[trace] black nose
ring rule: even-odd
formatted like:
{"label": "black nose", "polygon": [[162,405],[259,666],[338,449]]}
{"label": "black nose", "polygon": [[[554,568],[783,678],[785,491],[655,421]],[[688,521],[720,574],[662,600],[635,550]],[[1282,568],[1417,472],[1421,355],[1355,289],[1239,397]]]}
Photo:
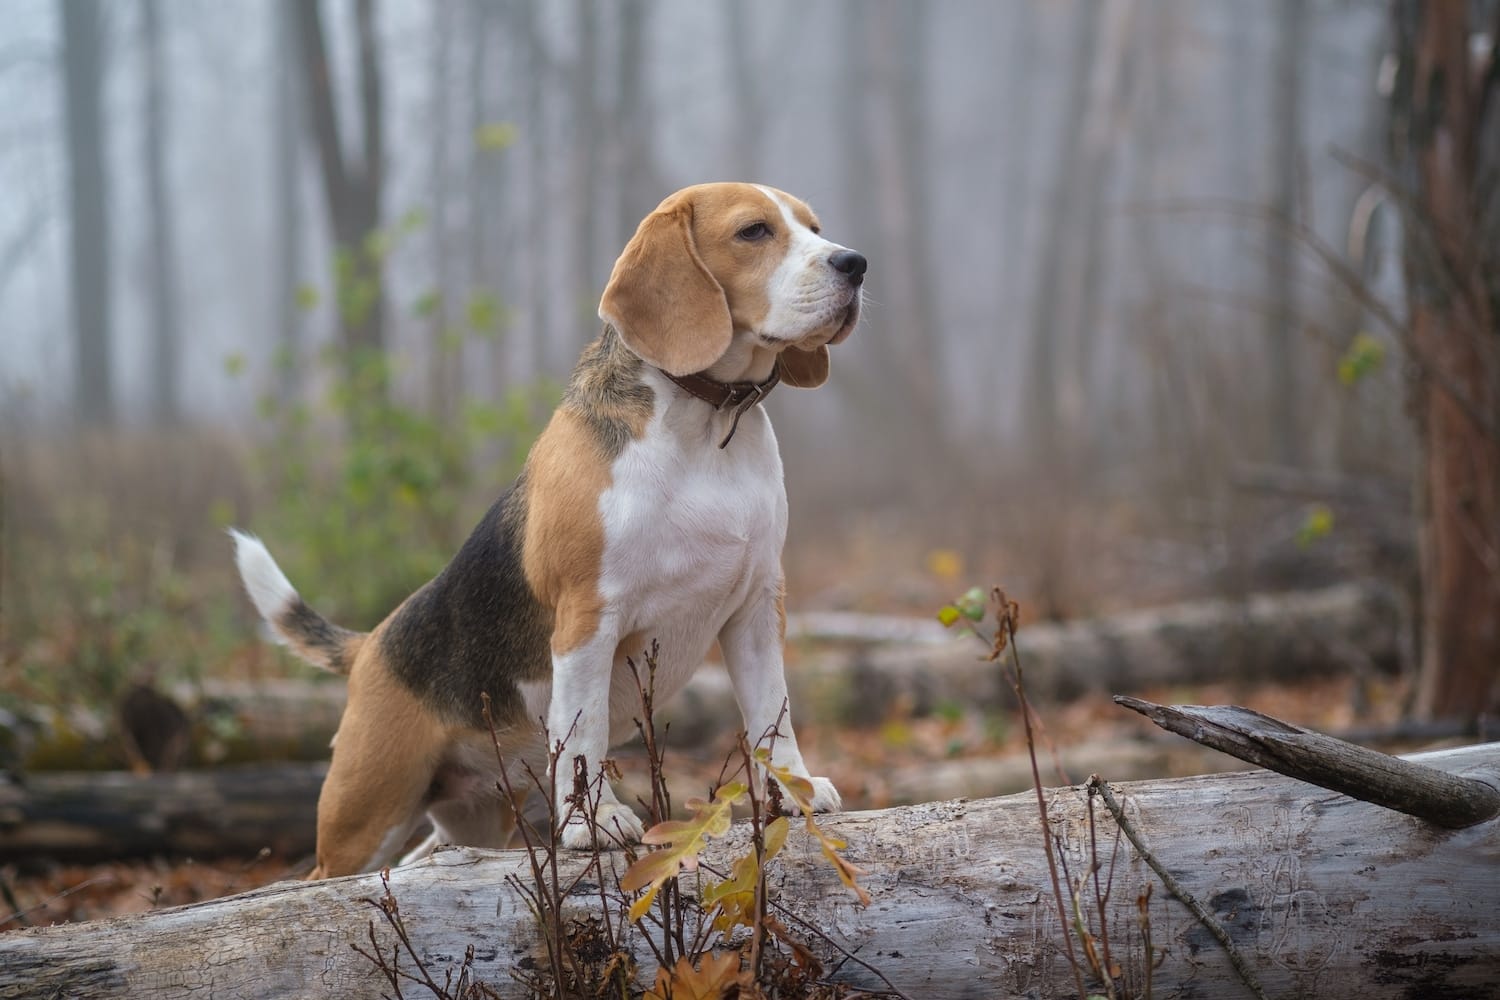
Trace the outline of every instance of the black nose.
{"label": "black nose", "polygon": [[867,268],[867,260],[862,254],[849,250],[838,250],[829,259],[830,265],[837,271],[848,276],[851,284],[860,286]]}

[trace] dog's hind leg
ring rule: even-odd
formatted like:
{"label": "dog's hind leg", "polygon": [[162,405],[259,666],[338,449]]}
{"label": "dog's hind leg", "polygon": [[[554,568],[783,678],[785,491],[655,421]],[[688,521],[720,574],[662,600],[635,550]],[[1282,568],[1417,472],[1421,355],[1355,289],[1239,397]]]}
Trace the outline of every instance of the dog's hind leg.
{"label": "dog's hind leg", "polygon": [[335,740],[332,761],[318,803],[317,865],[309,878],[325,878],[373,870],[393,860],[417,826],[433,796],[434,779],[448,747],[448,731],[378,664],[370,664],[363,678],[359,668],[351,679],[350,701]]}

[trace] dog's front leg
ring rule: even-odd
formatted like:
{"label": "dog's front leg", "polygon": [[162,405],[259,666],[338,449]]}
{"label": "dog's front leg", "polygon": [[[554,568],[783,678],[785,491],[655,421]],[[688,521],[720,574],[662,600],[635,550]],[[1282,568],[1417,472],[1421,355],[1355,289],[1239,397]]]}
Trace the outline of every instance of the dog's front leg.
{"label": "dog's front leg", "polygon": [[[548,714],[549,752],[562,747],[556,762],[556,807],[562,846],[572,849],[589,849],[597,838],[600,846],[639,842],[644,828],[633,810],[619,802],[600,768],[608,749],[609,723],[609,695],[613,659],[618,637],[612,618],[603,615],[592,635],[580,644],[559,652],[554,637],[552,692]],[[588,783],[584,802],[574,792],[579,757]],[[590,817],[590,803],[596,801],[598,810]]]}
{"label": "dog's front leg", "polygon": [[[812,782],[813,790],[812,806],[818,813],[841,810],[841,797],[829,778],[811,776],[801,754],[792,725],[783,661],[784,619],[781,603],[781,588],[779,584],[754,595],[727,622],[718,637],[751,745],[770,746],[772,763]],[[796,810],[789,797],[784,804],[790,813]]]}

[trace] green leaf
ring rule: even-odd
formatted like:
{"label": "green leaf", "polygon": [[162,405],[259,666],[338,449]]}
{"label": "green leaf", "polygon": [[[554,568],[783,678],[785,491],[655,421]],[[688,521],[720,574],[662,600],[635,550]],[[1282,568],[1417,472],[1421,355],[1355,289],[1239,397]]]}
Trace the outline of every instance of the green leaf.
{"label": "green leaf", "polygon": [[412,314],[418,318],[430,318],[435,314],[441,301],[440,294],[437,290],[428,290],[418,297],[412,307]]}
{"label": "green leaf", "polygon": [[426,213],[420,208],[415,207],[406,211],[397,222],[397,232],[401,235],[407,235],[422,228],[426,223]]}
{"label": "green leaf", "polygon": [[1334,514],[1326,505],[1316,504],[1309,508],[1296,534],[1296,544],[1300,547],[1305,548],[1330,534],[1334,526]]}
{"label": "green leaf", "polygon": [[479,125],[475,130],[474,138],[476,146],[482,151],[500,151],[515,143],[519,131],[513,123],[505,122],[493,122]]}
{"label": "green leaf", "polygon": [[1354,336],[1338,362],[1337,373],[1340,383],[1346,387],[1351,386],[1379,369],[1384,363],[1386,352],[1385,344],[1373,335],[1367,332],[1361,331]]}
{"label": "green leaf", "polygon": [[467,307],[467,317],[469,325],[475,332],[484,333],[493,332],[497,327],[499,312],[499,302],[496,296],[487,292],[478,292],[470,300]]}
{"label": "green leaf", "polygon": [[366,259],[372,262],[382,262],[390,252],[393,246],[393,240],[390,234],[384,230],[376,229],[367,233],[364,239],[362,249]]}

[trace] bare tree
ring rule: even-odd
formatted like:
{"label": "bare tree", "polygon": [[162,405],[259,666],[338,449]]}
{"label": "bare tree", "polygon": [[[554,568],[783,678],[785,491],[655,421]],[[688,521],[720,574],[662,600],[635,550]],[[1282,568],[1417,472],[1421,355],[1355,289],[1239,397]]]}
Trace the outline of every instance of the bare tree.
{"label": "bare tree", "polygon": [[303,116],[298,64],[297,7],[304,5],[303,0],[275,0],[271,5],[275,94],[271,106],[271,124],[274,188],[275,249],[273,298],[276,303],[277,329],[277,392],[283,402],[295,400],[301,393],[302,318],[296,290],[302,279],[301,239],[302,207],[300,188]]}
{"label": "bare tree", "polygon": [[535,370],[544,371],[548,368],[552,317],[548,277],[553,235],[553,221],[548,207],[552,200],[550,192],[548,127],[545,83],[556,73],[540,34],[535,5],[528,0],[518,0],[513,5],[513,29],[520,40],[522,55],[519,69],[522,75],[524,135],[527,185],[526,246],[525,260],[532,363]]}
{"label": "bare tree", "polygon": [[1062,318],[1066,313],[1068,258],[1079,225],[1080,191],[1085,184],[1078,176],[1083,123],[1087,116],[1090,94],[1089,82],[1098,46],[1100,19],[1092,4],[1079,3],[1073,20],[1075,37],[1067,101],[1058,134],[1058,146],[1053,158],[1054,182],[1048,197],[1047,216],[1040,253],[1029,343],[1029,376],[1026,383],[1024,425],[1037,455],[1050,460],[1058,455],[1063,418],[1061,364],[1064,336]]}
{"label": "bare tree", "polygon": [[[958,469],[933,452],[949,444],[941,432],[947,420],[941,380],[941,342],[931,250],[931,178],[928,171],[927,38],[931,9],[912,0],[853,3],[847,13],[846,61],[838,78],[841,106],[848,108],[843,173],[844,187],[873,208],[869,212],[852,211],[848,240],[855,247],[885,246],[891,250],[881,271],[880,286],[887,309],[869,314],[861,340],[860,359],[840,368],[839,386],[872,432],[890,442],[894,453],[933,455],[932,468]],[[935,481],[920,475],[909,484],[918,490],[937,486]]]}
{"label": "bare tree", "polygon": [[760,147],[767,133],[767,103],[756,72],[757,54],[754,50],[754,33],[749,14],[750,3],[746,0],[728,0],[724,5],[724,37],[726,61],[729,71],[730,95],[734,125],[729,134],[729,161],[739,180],[756,181],[760,175]]}
{"label": "bare tree", "polygon": [[[1268,247],[1265,275],[1265,300],[1277,306],[1265,311],[1265,330],[1269,352],[1271,440],[1277,461],[1294,466],[1302,461],[1302,440],[1306,432],[1300,417],[1298,336],[1300,323],[1299,296],[1295,280],[1298,259],[1296,242],[1288,226],[1272,222],[1267,228]],[[1288,220],[1297,216],[1299,167],[1301,160],[1301,86],[1306,34],[1310,24],[1305,0],[1277,0],[1272,85],[1269,173],[1273,181],[1268,205],[1275,220]]]}
{"label": "bare tree", "polygon": [[1423,635],[1418,711],[1427,716],[1475,715],[1500,708],[1500,434],[1500,333],[1494,277],[1500,246],[1495,193],[1500,174],[1500,69],[1491,50],[1475,65],[1470,39],[1493,28],[1492,20],[1480,24],[1478,8],[1461,0],[1400,0],[1395,15],[1401,67],[1395,95],[1395,144],[1412,191],[1406,200],[1405,251],[1410,317],[1408,347],[1412,405],[1420,446],[1422,611]]}
{"label": "bare tree", "polygon": [[662,191],[653,158],[653,113],[646,90],[645,72],[651,61],[648,50],[650,7],[646,0],[621,0],[618,9],[618,81],[615,112],[611,117],[613,135],[620,159],[617,221],[609,240],[610,245],[622,245],[634,231],[639,220],[648,213],[666,192]]}
{"label": "bare tree", "polygon": [[150,231],[149,282],[152,319],[150,355],[151,414],[159,424],[176,423],[180,414],[180,377],[182,348],[178,320],[173,201],[167,196],[166,157],[169,142],[166,76],[161,43],[160,0],[141,0],[144,117],[143,147]]}
{"label": "bare tree", "polygon": [[447,342],[451,297],[454,287],[449,221],[450,161],[450,124],[447,111],[450,103],[452,56],[456,7],[452,4],[440,4],[432,11],[432,56],[429,69],[431,94],[428,118],[432,130],[431,153],[431,213],[430,230],[433,273],[431,326],[435,333],[428,359],[427,375],[429,407],[444,420],[452,420],[460,395],[462,368],[462,344]]}
{"label": "bare tree", "polygon": [[58,0],[63,40],[62,52],[69,175],[71,292],[75,346],[75,372],[74,395],[76,417],[84,424],[106,424],[114,415],[110,313],[109,213],[101,93],[103,58],[102,8],[99,0]]}
{"label": "bare tree", "polygon": [[[361,353],[383,350],[385,301],[382,257],[367,252],[367,241],[380,228],[383,181],[383,88],[378,39],[375,29],[375,0],[354,0],[353,13],[358,53],[359,157],[344,147],[319,3],[311,0],[294,4],[304,87],[311,105],[310,122],[319,155],[324,192],[337,251],[341,284],[357,286],[360,294],[344,294],[353,289],[341,288],[340,332],[349,365],[357,365]],[[371,389],[382,394],[383,384]]]}
{"label": "bare tree", "polygon": [[572,66],[570,93],[573,130],[573,160],[572,169],[574,248],[574,280],[582,283],[575,291],[581,300],[588,300],[602,290],[604,274],[597,252],[599,241],[599,205],[598,192],[602,170],[602,152],[600,138],[604,133],[598,91],[598,65],[600,61],[600,14],[598,0],[576,0],[575,7],[577,49]]}

